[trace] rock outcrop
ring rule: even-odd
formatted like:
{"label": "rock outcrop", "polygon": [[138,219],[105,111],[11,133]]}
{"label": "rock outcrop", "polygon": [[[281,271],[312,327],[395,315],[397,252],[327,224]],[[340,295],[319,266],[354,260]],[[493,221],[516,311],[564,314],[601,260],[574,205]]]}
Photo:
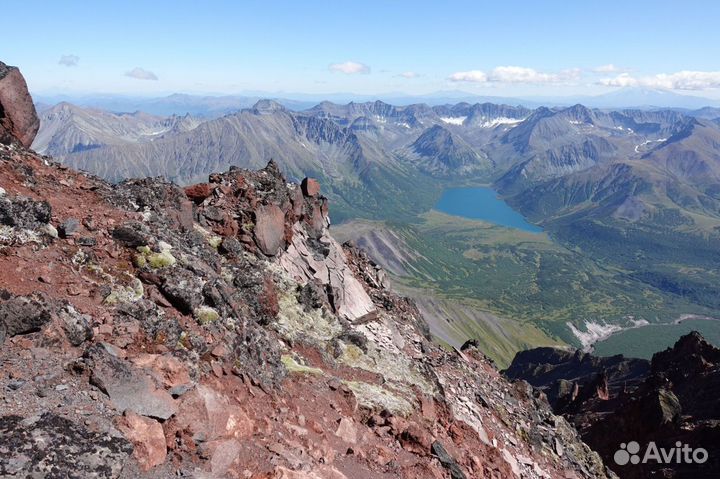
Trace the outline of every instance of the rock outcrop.
{"label": "rock outcrop", "polygon": [[0,61],[0,143],[7,144],[16,141],[26,148],[30,147],[39,129],[40,123],[31,97],[24,78],[17,67],[9,66]]}
{"label": "rock outcrop", "polygon": [[[605,458],[607,464],[623,478],[638,479],[650,477],[689,478],[711,477],[717,469],[720,456],[720,365],[720,350],[711,345],[695,331],[678,340],[674,347],[655,354],[651,361],[621,357],[599,358],[586,353],[544,348],[520,352],[505,373],[509,378],[525,380],[547,394],[556,413],[563,413],[579,430],[583,438]],[[673,460],[667,463],[614,464],[614,458],[621,445],[638,441],[643,451],[653,441],[659,449],[673,450],[678,443],[708,451],[708,461],[701,464]]]}

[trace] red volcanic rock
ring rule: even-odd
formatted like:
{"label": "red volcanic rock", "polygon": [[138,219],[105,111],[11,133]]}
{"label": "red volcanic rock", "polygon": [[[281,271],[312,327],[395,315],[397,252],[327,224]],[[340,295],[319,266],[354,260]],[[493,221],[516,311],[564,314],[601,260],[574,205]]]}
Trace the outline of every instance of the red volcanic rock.
{"label": "red volcanic rock", "polygon": [[183,396],[179,410],[173,424],[177,429],[189,432],[194,441],[205,442],[229,438],[246,438],[252,435],[254,428],[254,423],[238,403],[231,398],[214,390],[207,386],[198,386],[195,390]]}
{"label": "red volcanic rock", "polygon": [[155,420],[138,415],[128,410],[124,415],[117,420],[117,427],[134,446],[133,455],[142,469],[147,470],[161,464],[165,461],[167,451],[165,435],[161,424]]}
{"label": "red volcanic rock", "polygon": [[132,359],[134,365],[150,371],[165,388],[170,389],[191,383],[191,379],[184,364],[176,358],[168,354],[164,355],[142,353]]}
{"label": "red volcanic rock", "polygon": [[29,148],[33,141],[38,131],[40,123],[32,99],[29,94],[25,80],[17,67],[11,67],[0,61],[0,143],[8,144],[15,140],[19,141],[24,147]]}
{"label": "red volcanic rock", "polygon": [[318,195],[320,191],[320,185],[318,181],[314,179],[305,177],[307,178],[303,179],[301,185],[302,191],[305,196],[314,197]]}
{"label": "red volcanic rock", "polygon": [[192,200],[196,203],[200,203],[210,196],[214,190],[213,186],[207,183],[201,183],[192,185],[185,188],[185,193],[188,198]]}
{"label": "red volcanic rock", "polygon": [[285,229],[285,216],[281,209],[275,205],[262,205],[255,210],[256,221],[254,229],[255,240],[258,246],[263,253],[269,256],[275,256],[284,245]]}
{"label": "red volcanic rock", "polygon": [[357,444],[357,429],[354,423],[351,419],[345,418],[341,418],[337,429],[334,434],[344,441],[350,444]]}

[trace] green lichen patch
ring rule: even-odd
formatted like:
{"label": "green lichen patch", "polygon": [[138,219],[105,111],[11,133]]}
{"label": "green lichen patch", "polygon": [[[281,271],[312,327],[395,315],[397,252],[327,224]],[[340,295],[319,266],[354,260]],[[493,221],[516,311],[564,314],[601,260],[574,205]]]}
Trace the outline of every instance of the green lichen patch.
{"label": "green lichen patch", "polygon": [[174,256],[168,251],[163,251],[159,253],[152,253],[147,257],[147,261],[151,268],[158,269],[167,267],[172,266],[176,264],[176,260]]}
{"label": "green lichen patch", "polygon": [[223,240],[222,237],[215,235],[209,235],[211,236],[207,237],[207,241],[210,246],[215,249],[218,249]]}
{"label": "green lichen patch", "polygon": [[194,312],[195,318],[199,324],[203,325],[214,322],[220,318],[219,313],[213,308],[206,306],[199,306]]}
{"label": "green lichen patch", "polygon": [[411,360],[398,351],[388,348],[378,348],[369,340],[367,347],[367,353],[355,345],[339,341],[341,353],[338,358],[339,362],[351,367],[375,373],[381,375],[385,380],[400,384],[417,386],[421,391],[429,395],[434,395],[437,391],[436,386],[413,364]]}
{"label": "green lichen patch", "polygon": [[380,386],[358,381],[344,381],[344,384],[350,388],[355,396],[360,406],[374,412],[379,412],[386,410],[394,415],[404,416],[406,417],[413,413],[414,408],[411,403],[406,399],[398,394]]}
{"label": "green lichen patch", "polygon": [[342,328],[337,319],[322,309],[315,309],[308,311],[299,303],[293,290],[280,295],[278,301],[280,309],[277,319],[276,326],[281,334],[289,339],[295,339],[302,335],[305,338],[313,339],[321,343],[326,343],[341,333]]}
{"label": "green lichen patch", "polygon": [[127,285],[114,285],[110,294],[104,298],[104,303],[107,305],[115,305],[128,302],[134,302],[142,299],[144,292],[144,288],[141,281],[138,279],[133,277]]}
{"label": "green lichen patch", "polygon": [[134,256],[133,261],[136,267],[141,268],[148,266],[153,269],[159,269],[169,267],[175,265],[177,261],[170,251],[173,248],[168,244],[163,242],[159,242],[158,245],[159,252],[154,252],[147,246],[141,246],[137,247],[138,253]]}
{"label": "green lichen patch", "polygon": [[286,369],[291,373],[296,373],[318,375],[323,375],[325,374],[320,368],[311,367],[298,363],[294,357],[290,354],[285,354],[281,356],[281,360]]}

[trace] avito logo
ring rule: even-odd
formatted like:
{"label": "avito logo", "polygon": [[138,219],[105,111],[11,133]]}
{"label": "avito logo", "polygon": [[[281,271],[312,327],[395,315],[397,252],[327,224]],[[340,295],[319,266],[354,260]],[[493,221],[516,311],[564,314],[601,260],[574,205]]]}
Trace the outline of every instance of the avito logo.
{"label": "avito logo", "polygon": [[621,466],[629,464],[635,464],[654,462],[661,464],[704,464],[708,459],[708,453],[706,449],[702,448],[693,448],[687,444],[676,442],[674,448],[659,448],[655,442],[649,442],[641,457],[640,453],[641,448],[639,443],[635,441],[621,444],[619,449],[615,452],[614,457],[615,463]]}

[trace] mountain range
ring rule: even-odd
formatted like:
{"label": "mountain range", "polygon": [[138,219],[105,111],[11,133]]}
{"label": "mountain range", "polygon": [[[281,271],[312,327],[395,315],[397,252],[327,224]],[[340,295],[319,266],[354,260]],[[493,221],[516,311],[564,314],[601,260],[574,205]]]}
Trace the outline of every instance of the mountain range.
{"label": "mountain range", "polygon": [[[484,335],[491,338],[499,360],[507,362],[519,345],[557,341],[581,345],[583,331],[632,327],[636,321],[670,322],[685,314],[716,316],[720,309],[718,283],[720,220],[720,130],[714,108],[691,111],[647,109],[600,110],[583,106],[531,108],[485,103],[391,105],[380,101],[340,104],[325,101],[303,111],[294,111],[273,100],[261,100],[249,108],[206,121],[191,116],[158,118],[147,114],[115,114],[61,104],[41,112],[41,129],[34,146],[39,152],[55,156],[68,166],[88,171],[115,182],[131,177],[162,176],[182,185],[204,180],[212,172],[235,166],[258,169],[273,158],[291,181],[310,175],[318,178],[333,205],[330,215],[334,223],[380,221],[375,227],[397,242],[392,248],[411,260],[395,271],[420,301],[432,296],[436,331],[458,347],[468,336]],[[535,238],[520,244],[499,233],[490,235],[503,241],[475,238],[470,226],[426,215],[447,187],[491,185],[510,205],[544,230],[551,243]],[[494,283],[478,277],[488,264],[475,257],[481,250],[492,257],[511,258]],[[370,244],[365,226],[350,226],[346,238]],[[529,287],[522,294],[512,287],[519,264]],[[519,321],[522,327],[504,327],[501,334],[495,324],[506,321]],[[457,291],[456,298],[439,298],[437,291]],[[443,318],[452,318],[465,326],[457,328]],[[575,288],[568,295],[558,292],[570,284]],[[463,270],[464,274],[446,277],[446,271]],[[543,333],[526,335],[531,324]],[[458,244],[439,238],[452,233]],[[378,249],[377,262],[387,261]],[[439,277],[450,282],[440,289]]]}
{"label": "mountain range", "polygon": [[404,106],[418,103],[422,103],[434,106],[464,102],[469,103],[490,103],[514,105],[522,105],[529,108],[544,106],[569,106],[580,103],[590,107],[622,109],[627,108],[657,109],[668,108],[694,110],[706,107],[720,107],[720,100],[676,93],[668,90],[639,87],[623,87],[607,93],[596,95],[518,97],[481,95],[458,90],[439,91],[418,95],[412,95],[395,92],[371,95],[351,93],[330,93],[316,94],[281,92],[274,93],[254,91],[231,95],[225,94],[198,94],[176,93],[159,97],[144,97],[115,94],[35,94],[34,98],[39,112],[63,101],[80,106],[110,111],[131,113],[137,111],[163,116],[190,114],[207,118],[212,118],[251,107],[257,100],[270,98],[290,109],[298,111],[310,108],[323,100],[337,103],[360,102],[371,102],[379,99],[387,103]]}

